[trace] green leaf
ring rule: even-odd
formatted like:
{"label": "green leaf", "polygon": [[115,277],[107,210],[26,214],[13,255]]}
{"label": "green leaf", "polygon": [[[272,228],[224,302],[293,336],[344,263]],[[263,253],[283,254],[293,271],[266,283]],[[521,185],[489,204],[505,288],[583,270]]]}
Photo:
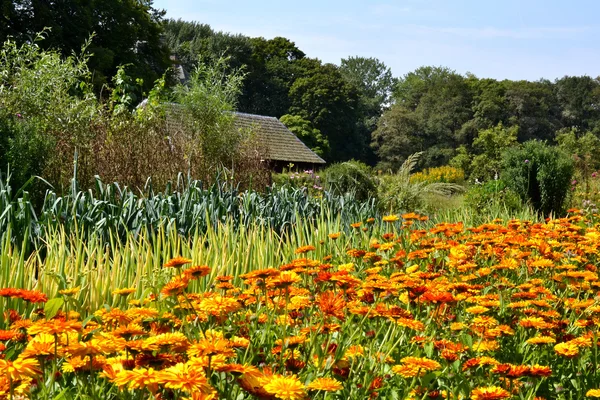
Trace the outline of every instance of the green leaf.
{"label": "green leaf", "polygon": [[53,298],[46,302],[46,304],[44,308],[44,312],[47,319],[50,319],[54,317],[58,312],[63,305],[64,303],[64,299],[62,298]]}

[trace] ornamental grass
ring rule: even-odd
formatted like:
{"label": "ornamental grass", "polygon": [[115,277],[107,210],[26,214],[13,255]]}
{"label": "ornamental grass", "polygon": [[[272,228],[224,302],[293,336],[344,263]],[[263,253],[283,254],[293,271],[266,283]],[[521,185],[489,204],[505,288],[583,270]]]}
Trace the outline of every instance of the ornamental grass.
{"label": "ornamental grass", "polygon": [[[469,228],[460,223],[434,223],[415,213],[355,222],[348,231],[335,226],[288,241],[275,257],[233,269],[203,263],[202,253],[191,248],[208,246],[203,239],[187,248],[180,243],[163,248],[137,247],[129,268],[141,260],[153,260],[156,277],[136,280],[123,274],[123,287],[108,284],[101,305],[89,300],[98,286],[56,273],[61,284],[36,287],[44,272],[28,275],[27,284],[0,288],[0,399],[47,398],[158,399],[470,399],[574,399],[600,397],[598,359],[600,300],[597,268],[600,232],[594,221],[574,209],[568,217],[537,222],[523,220],[497,221]],[[102,261],[117,270],[128,245],[105,251]]]}

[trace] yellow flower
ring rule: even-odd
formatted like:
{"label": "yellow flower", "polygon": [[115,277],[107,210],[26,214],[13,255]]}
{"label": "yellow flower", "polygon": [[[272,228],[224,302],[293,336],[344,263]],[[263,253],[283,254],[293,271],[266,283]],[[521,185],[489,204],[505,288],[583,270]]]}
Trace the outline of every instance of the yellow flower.
{"label": "yellow flower", "polygon": [[318,378],[311,382],[307,387],[309,390],[324,391],[337,391],[343,388],[342,384],[337,380],[330,378],[324,377],[322,378]]}
{"label": "yellow flower", "polygon": [[500,387],[494,386],[487,387],[483,387],[474,389],[471,393],[471,400],[496,400],[505,399],[510,397],[510,393],[504,389]]}
{"label": "yellow flower", "polygon": [[385,216],[381,219],[385,222],[394,222],[399,220],[399,219],[398,215],[388,215],[386,216]]}
{"label": "yellow flower", "polygon": [[275,375],[266,379],[269,382],[264,385],[265,391],[279,399],[286,400],[298,400],[306,397],[305,386],[300,382],[296,376],[289,376]]}
{"label": "yellow flower", "polygon": [[600,398],[600,389],[591,389],[586,393],[586,397],[589,397]]}
{"label": "yellow flower", "polygon": [[569,342],[563,342],[565,343],[560,343],[554,346],[554,349],[556,353],[562,356],[569,357],[573,357],[579,354],[579,349],[577,345]]}
{"label": "yellow flower", "polygon": [[121,289],[117,289],[112,292],[113,295],[117,295],[126,296],[135,292],[137,290],[134,288],[123,288]]}
{"label": "yellow flower", "polygon": [[156,379],[158,383],[164,384],[165,387],[172,389],[181,390],[190,393],[195,393],[200,392],[206,394],[211,394],[214,389],[209,384],[203,369],[197,368],[192,368],[187,364],[179,363],[174,366],[168,368],[158,373]]}

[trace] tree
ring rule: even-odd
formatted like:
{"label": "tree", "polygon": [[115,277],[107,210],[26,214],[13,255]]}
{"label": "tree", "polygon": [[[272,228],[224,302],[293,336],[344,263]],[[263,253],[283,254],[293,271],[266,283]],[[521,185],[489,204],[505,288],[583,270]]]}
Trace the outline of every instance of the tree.
{"label": "tree", "polygon": [[[439,67],[421,67],[399,79],[393,94],[395,105],[383,114],[384,123],[378,125],[378,130],[373,134],[376,147],[381,158],[383,149],[387,149],[385,158],[380,159],[384,163],[391,163],[396,168],[410,154],[423,151],[421,162],[423,167],[436,166],[446,164],[452,156],[455,148],[464,143],[460,133],[464,124],[472,118],[471,104],[472,94],[465,78],[451,70]],[[390,157],[390,149],[398,146],[400,142],[403,147],[400,157]],[[383,142],[389,138],[396,143],[390,147]]]}
{"label": "tree", "polygon": [[600,81],[587,76],[575,77],[569,75],[555,81],[554,86],[554,91],[561,110],[561,121],[563,126],[575,128],[581,131],[600,129]]}
{"label": "tree", "polygon": [[321,157],[327,157],[329,150],[329,143],[326,137],[325,138],[318,129],[314,128],[311,122],[302,118],[303,117],[286,114],[281,117],[280,121],[293,133],[308,147]]}
{"label": "tree", "polygon": [[424,141],[419,131],[418,121],[414,112],[399,104],[395,104],[379,118],[377,129],[373,132],[371,145],[379,158],[379,168],[386,170],[397,170],[402,166],[404,162],[411,154],[421,151],[424,147]]}
{"label": "tree", "polygon": [[376,124],[376,120],[390,103],[392,90],[395,83],[391,70],[382,62],[375,58],[357,57],[342,59],[340,67],[340,71],[347,81],[354,85],[359,91],[362,103],[366,110],[367,119],[369,119],[368,126],[374,128]]}
{"label": "tree", "polygon": [[306,58],[299,61],[302,75],[294,81],[289,93],[291,105],[290,113],[310,121],[328,139],[331,149],[330,155],[327,160],[335,162],[353,159],[363,159],[368,145],[368,138],[360,135],[356,124],[362,117],[359,113],[359,92],[344,79],[338,67],[332,64],[321,64],[321,61]]}
{"label": "tree", "polygon": [[300,74],[299,61],[304,59],[305,55],[292,41],[282,37],[267,40],[261,37],[251,39],[252,49],[252,58],[248,67],[248,75],[240,101],[240,110],[251,113],[273,116],[278,118],[288,113],[291,105],[289,94],[291,87]]}
{"label": "tree", "polygon": [[473,142],[473,148],[475,152],[469,170],[471,178],[487,180],[493,179],[498,177],[501,170],[502,158],[502,152],[509,148],[517,145],[517,138],[519,129],[518,126],[505,127],[500,123],[492,128],[480,131]]}
{"label": "tree", "polygon": [[534,139],[545,140],[549,140],[553,139],[555,131],[561,127],[560,118],[560,108],[553,91],[552,82],[542,80],[537,82],[521,81],[505,81],[506,90],[504,98],[504,106],[508,115],[508,125],[519,125],[519,142],[523,142]]}
{"label": "tree", "polygon": [[168,50],[161,40],[161,23],[164,12],[156,9],[152,5],[152,0],[90,0],[86,1],[70,0],[14,0],[3,2],[0,11],[3,21],[0,25],[0,41],[5,41],[10,34],[19,43],[25,43],[46,28],[50,29],[46,39],[40,44],[45,49],[59,49],[64,57],[78,52],[91,35],[96,34],[88,50],[92,55],[89,59],[89,66],[93,73],[94,81],[97,90],[111,79],[120,65],[130,65],[129,72],[136,78],[142,78],[146,89],[151,88],[155,80],[159,78],[170,65]]}

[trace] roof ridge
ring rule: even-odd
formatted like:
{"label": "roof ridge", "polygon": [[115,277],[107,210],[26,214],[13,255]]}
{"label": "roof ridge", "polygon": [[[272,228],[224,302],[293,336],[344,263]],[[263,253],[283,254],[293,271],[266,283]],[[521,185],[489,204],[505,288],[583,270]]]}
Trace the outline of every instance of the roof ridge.
{"label": "roof ridge", "polygon": [[279,119],[275,117],[271,116],[267,116],[256,114],[242,112],[236,111],[231,111],[233,114],[238,115],[254,117],[257,117],[263,119],[270,119],[274,120],[279,121]]}

